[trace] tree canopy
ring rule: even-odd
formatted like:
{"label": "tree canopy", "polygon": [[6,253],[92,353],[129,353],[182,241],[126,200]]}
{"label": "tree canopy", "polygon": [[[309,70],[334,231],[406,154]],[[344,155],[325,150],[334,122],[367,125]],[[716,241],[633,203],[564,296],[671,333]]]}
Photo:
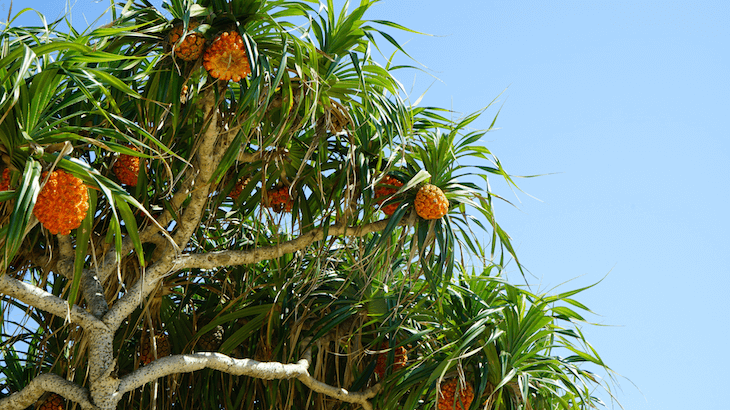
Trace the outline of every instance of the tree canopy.
{"label": "tree canopy", "polygon": [[[396,23],[364,18],[373,0],[338,9],[331,0],[168,0],[160,11],[144,0],[109,5],[112,23],[77,31],[66,18],[48,22],[40,13],[38,26],[15,26],[11,18],[0,34],[0,145],[3,173],[0,182],[0,297],[0,409],[18,409],[62,403],[88,409],[333,409],[337,408],[392,409],[586,409],[600,405],[596,388],[611,389],[591,369],[607,367],[580,331],[588,308],[572,297],[584,289],[542,295],[505,279],[504,270],[509,260],[522,270],[509,238],[494,217],[494,201],[506,201],[490,189],[490,177],[515,183],[482,140],[498,119],[492,100],[482,111],[460,117],[445,109],[411,103],[396,74],[412,67],[393,64],[393,54],[408,54],[389,31],[410,30]],[[469,127],[478,117],[493,116],[486,131]]]}

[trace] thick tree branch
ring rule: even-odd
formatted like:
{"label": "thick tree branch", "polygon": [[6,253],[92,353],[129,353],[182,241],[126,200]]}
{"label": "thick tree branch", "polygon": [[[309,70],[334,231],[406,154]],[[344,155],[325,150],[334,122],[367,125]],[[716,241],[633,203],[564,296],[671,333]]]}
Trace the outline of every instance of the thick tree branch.
{"label": "thick tree branch", "polygon": [[120,381],[118,394],[121,395],[144,385],[161,377],[174,374],[191,372],[208,368],[234,375],[254,377],[267,380],[280,379],[297,379],[313,390],[345,402],[360,404],[367,410],[373,409],[368,400],[376,395],[379,390],[379,385],[365,391],[355,393],[320,382],[311,377],[308,371],[311,361],[311,350],[308,349],[302,358],[295,364],[284,364],[277,362],[261,362],[250,359],[235,359],[223,354],[205,352],[171,356],[161,358],[125,377]]}
{"label": "thick tree branch", "polygon": [[83,327],[88,329],[97,328],[108,329],[104,323],[96,318],[88,312],[76,305],[70,307],[67,301],[60,298],[33,285],[11,278],[4,274],[0,274],[0,292],[17,299],[29,305],[53,314],[60,317],[70,316],[71,321],[77,323]]}
{"label": "thick tree branch", "polygon": [[[176,269],[198,268],[203,269],[212,269],[222,266],[228,266],[250,264],[265,260],[273,259],[302,250],[314,242],[322,240],[327,236],[345,235],[351,237],[361,237],[370,233],[384,230],[389,221],[388,219],[360,226],[348,226],[340,224],[331,225],[325,234],[324,228],[318,228],[289,241],[274,246],[262,247],[250,250],[231,250],[198,254],[182,255],[176,263]],[[398,226],[405,226],[411,223],[404,220]]]}
{"label": "thick tree branch", "polygon": [[160,279],[178,269],[174,269],[175,265],[175,258],[172,254],[172,249],[170,248],[166,255],[148,269],[142,277],[130,287],[126,294],[121,297],[110,309],[108,313],[102,319],[105,324],[111,329],[118,329],[122,321],[130,315],[140,304],[144,298],[152,292]]}
{"label": "thick tree branch", "polygon": [[197,142],[198,145],[194,163],[196,173],[189,177],[194,179],[192,197],[183,214],[179,226],[176,230],[174,237],[176,243],[183,249],[190,237],[197,227],[201,218],[210,187],[209,181],[217,164],[215,152],[216,144],[220,131],[218,124],[219,118],[214,90],[211,88],[206,91],[201,102],[204,120],[208,124]]}
{"label": "thick tree branch", "polygon": [[0,409],[7,410],[22,410],[34,404],[46,392],[53,392],[58,394],[69,400],[73,401],[80,405],[83,410],[99,410],[89,401],[89,391],[55,374],[42,374],[34,379],[20,391],[0,400]]}
{"label": "thick tree branch", "polygon": [[261,157],[261,152],[249,153],[244,151],[240,151],[238,155],[237,160],[238,162],[249,163],[254,162],[260,159]]}

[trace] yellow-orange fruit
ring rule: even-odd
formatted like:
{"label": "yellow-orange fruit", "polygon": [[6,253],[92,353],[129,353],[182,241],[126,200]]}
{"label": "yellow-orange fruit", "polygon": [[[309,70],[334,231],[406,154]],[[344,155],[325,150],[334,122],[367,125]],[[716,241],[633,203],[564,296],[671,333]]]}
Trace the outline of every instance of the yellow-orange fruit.
{"label": "yellow-orange fruit", "polygon": [[65,409],[63,397],[55,393],[50,394],[38,408],[38,410],[63,410]]}
{"label": "yellow-orange fruit", "polygon": [[[407,349],[402,346],[396,348],[394,353],[393,370],[394,372],[399,370],[405,367],[407,363]],[[384,377],[386,369],[388,353],[382,353],[378,355],[377,363],[374,371],[378,376],[381,380]],[[388,349],[388,345],[385,343],[381,346],[381,350],[384,350]]]}
{"label": "yellow-orange fruit", "polygon": [[10,170],[7,168],[5,168],[2,173],[2,175],[0,178],[0,191],[6,191],[10,190],[10,181],[11,183]]}
{"label": "yellow-orange fruit", "polygon": [[[140,158],[136,156],[125,154],[120,154],[113,166],[113,171],[120,183],[133,187],[137,185],[140,165]],[[128,147],[135,151],[139,151],[136,147],[129,145]]]}
{"label": "yellow-orange fruit", "polygon": [[[68,235],[72,229],[76,229],[86,216],[89,207],[87,188],[80,179],[62,170],[57,170],[52,172],[48,180],[39,193],[33,212],[37,218],[50,233],[54,234]],[[44,179],[48,172],[44,172],[42,178]]]}
{"label": "yellow-orange fruit", "polygon": [[268,197],[269,207],[276,212],[292,212],[293,202],[289,193],[289,188],[286,186],[281,186],[268,193]]}
{"label": "yellow-orange fruit", "polygon": [[[378,205],[382,205],[387,199],[398,191],[398,188],[402,187],[404,183],[392,176],[386,175],[376,187],[374,192]],[[381,208],[384,213],[389,216],[393,214],[400,204],[400,202],[393,202]]]}
{"label": "yellow-orange fruit", "polygon": [[459,388],[459,378],[451,378],[446,383],[442,384],[440,389],[441,391],[438,400],[438,410],[468,410],[474,398],[473,387],[467,381],[465,388]]}
{"label": "yellow-orange fruit", "polygon": [[237,181],[235,185],[228,195],[228,196],[234,200],[234,201],[238,199],[243,190],[250,180],[250,178],[242,178]]}
{"label": "yellow-orange fruit", "polygon": [[169,33],[168,40],[173,49],[173,53],[175,57],[186,61],[192,61],[198,59],[204,50],[205,42],[205,38],[199,34],[192,31],[201,24],[195,21],[189,21],[187,34],[182,42],[179,41],[183,36],[183,24],[181,23],[174,26]]}
{"label": "yellow-orange fruit", "polygon": [[430,184],[426,184],[420,188],[416,196],[415,203],[415,208],[417,213],[421,218],[429,220],[434,219],[439,219],[448,213],[449,202],[441,189],[434,185]]}
{"label": "yellow-orange fruit", "polygon": [[[152,348],[151,338],[149,333],[145,333],[142,338],[140,345],[140,363],[146,365],[152,362],[155,358]],[[157,333],[155,336],[155,340],[157,351],[157,358],[160,358],[171,355],[170,346],[168,338],[165,334]]]}
{"label": "yellow-orange fruit", "polygon": [[216,38],[206,50],[203,56],[203,65],[212,77],[225,81],[230,80],[237,82],[246,77],[251,71],[245,45],[241,36],[238,32],[232,31],[230,32],[224,32]]}

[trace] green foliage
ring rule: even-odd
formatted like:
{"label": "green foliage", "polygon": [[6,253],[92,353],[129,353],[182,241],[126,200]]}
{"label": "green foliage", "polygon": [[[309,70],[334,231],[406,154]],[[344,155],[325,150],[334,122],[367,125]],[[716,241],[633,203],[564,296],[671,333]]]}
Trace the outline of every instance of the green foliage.
{"label": "green foliage", "polygon": [[[5,275],[33,284],[71,304],[89,308],[80,287],[82,272],[106,269],[99,264],[113,255],[114,273],[101,283],[109,306],[120,301],[176,236],[193,200],[179,194],[191,189],[197,150],[212,122],[203,109],[206,98],[213,98],[220,116],[217,124],[230,143],[205,182],[211,186],[191,237],[175,245],[183,255],[279,248],[322,230],[324,238],[253,263],[172,272],[123,324],[114,339],[119,378],[140,369],[139,342],[149,330],[168,335],[174,355],[199,351],[202,340],[222,327],[218,351],[233,357],[292,364],[310,347],[315,357],[309,374],[325,383],[357,392],[380,383],[383,390],[371,400],[378,409],[414,409],[435,405],[440,381],[460,376],[474,386],[476,398],[471,408],[518,409],[590,408],[597,404],[595,389],[603,384],[584,365],[607,368],[580,332],[585,306],[571,298],[577,291],[554,296],[538,294],[505,281],[502,270],[510,258],[519,263],[508,236],[494,218],[493,199],[503,199],[490,190],[489,177],[495,175],[515,185],[499,161],[481,142],[488,130],[476,131],[468,128],[487,108],[453,122],[445,109],[411,107],[393,72],[404,67],[381,66],[371,52],[387,47],[406,52],[385,29],[409,30],[395,23],[363,19],[373,1],[363,0],[352,10],[335,10],[333,2],[240,0],[172,0],[163,6],[173,19],[143,1],[113,6],[113,23],[78,33],[63,20],[34,27],[7,26],[0,34],[0,149],[5,167],[12,171],[11,190],[0,195],[3,201],[0,235]],[[52,372],[85,386],[89,336],[61,319],[2,294],[0,329],[2,396],[18,391],[39,373]],[[207,370],[168,377],[124,396],[119,407],[189,408],[263,409],[348,408],[346,404],[318,395],[296,380],[264,380]],[[166,35],[176,21],[188,26],[193,18],[202,24],[195,31],[210,41],[222,30],[237,30],[243,37],[253,73],[237,83],[214,80],[199,61],[185,62],[174,58]],[[52,238],[31,216],[42,182],[41,171],[62,167],[88,185],[92,204],[82,225],[66,239]],[[436,221],[421,221],[412,209],[417,188],[427,182],[440,186],[450,202],[450,214]],[[405,183],[385,204],[400,203],[387,222],[376,206],[374,186],[388,173]],[[113,173],[113,163],[122,155],[140,157],[138,186],[122,186]],[[273,190],[284,185],[293,203],[291,212],[279,212],[270,205]],[[75,245],[74,262],[67,273],[57,257],[63,239]],[[408,348],[408,364],[400,369],[393,365],[396,347]],[[386,355],[386,372],[381,380],[374,372],[379,353]],[[241,180],[248,181],[235,200],[228,196]],[[346,234],[329,236],[329,231],[347,226]],[[359,226],[380,228],[357,234]],[[480,229],[492,239],[483,244]]]}

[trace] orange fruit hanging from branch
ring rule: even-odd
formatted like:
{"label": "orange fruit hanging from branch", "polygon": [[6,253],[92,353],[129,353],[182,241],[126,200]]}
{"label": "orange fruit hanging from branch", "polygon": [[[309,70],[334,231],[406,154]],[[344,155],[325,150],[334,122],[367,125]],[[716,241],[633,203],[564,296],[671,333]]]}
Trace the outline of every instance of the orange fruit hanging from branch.
{"label": "orange fruit hanging from branch", "polygon": [[[407,364],[408,357],[407,356],[407,350],[404,346],[400,346],[395,348],[394,356],[393,367],[392,366],[394,372],[404,368]],[[377,363],[374,371],[378,376],[381,380],[384,377],[386,369],[388,353],[382,353],[378,355]],[[380,346],[382,350],[388,349],[388,345],[385,343]]]}
{"label": "orange fruit hanging from branch", "polygon": [[392,176],[386,175],[376,187],[374,192],[377,203],[385,214],[389,216],[393,214],[400,204],[400,202],[392,202],[385,206],[381,206],[386,200],[397,192],[399,188],[403,186],[403,182]]}
{"label": "orange fruit hanging from branch", "polygon": [[416,213],[422,218],[427,220],[438,219],[447,214],[449,205],[448,200],[442,190],[436,186],[431,184],[426,184],[420,188],[416,196],[415,203]]}
{"label": "orange fruit hanging from branch", "polygon": [[232,31],[230,32],[224,32],[215,39],[205,52],[203,56],[203,64],[205,68],[212,77],[225,81],[230,80],[237,82],[251,73],[250,64],[243,39],[238,32]]}
{"label": "orange fruit hanging from branch", "polygon": [[65,406],[63,397],[55,393],[51,393],[38,408],[38,410],[65,410]]}
{"label": "orange fruit hanging from branch", "polygon": [[201,35],[193,31],[201,24],[195,21],[190,21],[188,27],[187,34],[181,43],[180,41],[183,37],[183,24],[181,23],[174,26],[171,30],[168,36],[169,43],[172,48],[175,57],[185,61],[192,61],[198,59],[204,50],[205,44],[205,38]]}
{"label": "orange fruit hanging from branch", "polygon": [[293,208],[293,201],[289,193],[289,187],[283,185],[276,188],[268,193],[268,206],[273,210],[278,213],[285,212],[291,212]]}
{"label": "orange fruit hanging from branch", "polygon": [[438,400],[438,410],[468,410],[474,398],[473,387],[468,382],[464,388],[459,388],[459,378],[451,378],[441,386],[440,393]]}
{"label": "orange fruit hanging from branch", "polygon": [[[33,212],[36,217],[51,234],[68,235],[72,229],[78,228],[85,217],[89,207],[87,188],[80,179],[71,174],[59,169],[52,172],[48,180],[39,193]],[[42,178],[44,179],[48,172],[44,172]]]}
{"label": "orange fruit hanging from branch", "polygon": [[[118,180],[123,184],[133,187],[137,185],[140,165],[140,159],[139,157],[127,154],[120,154],[119,157],[113,166],[113,171]],[[135,151],[139,151],[136,147],[129,145],[129,148]]]}
{"label": "orange fruit hanging from branch", "polygon": [[0,178],[0,191],[6,191],[10,190],[10,184],[11,180],[10,171],[8,168],[5,168],[2,173],[2,175]]}

